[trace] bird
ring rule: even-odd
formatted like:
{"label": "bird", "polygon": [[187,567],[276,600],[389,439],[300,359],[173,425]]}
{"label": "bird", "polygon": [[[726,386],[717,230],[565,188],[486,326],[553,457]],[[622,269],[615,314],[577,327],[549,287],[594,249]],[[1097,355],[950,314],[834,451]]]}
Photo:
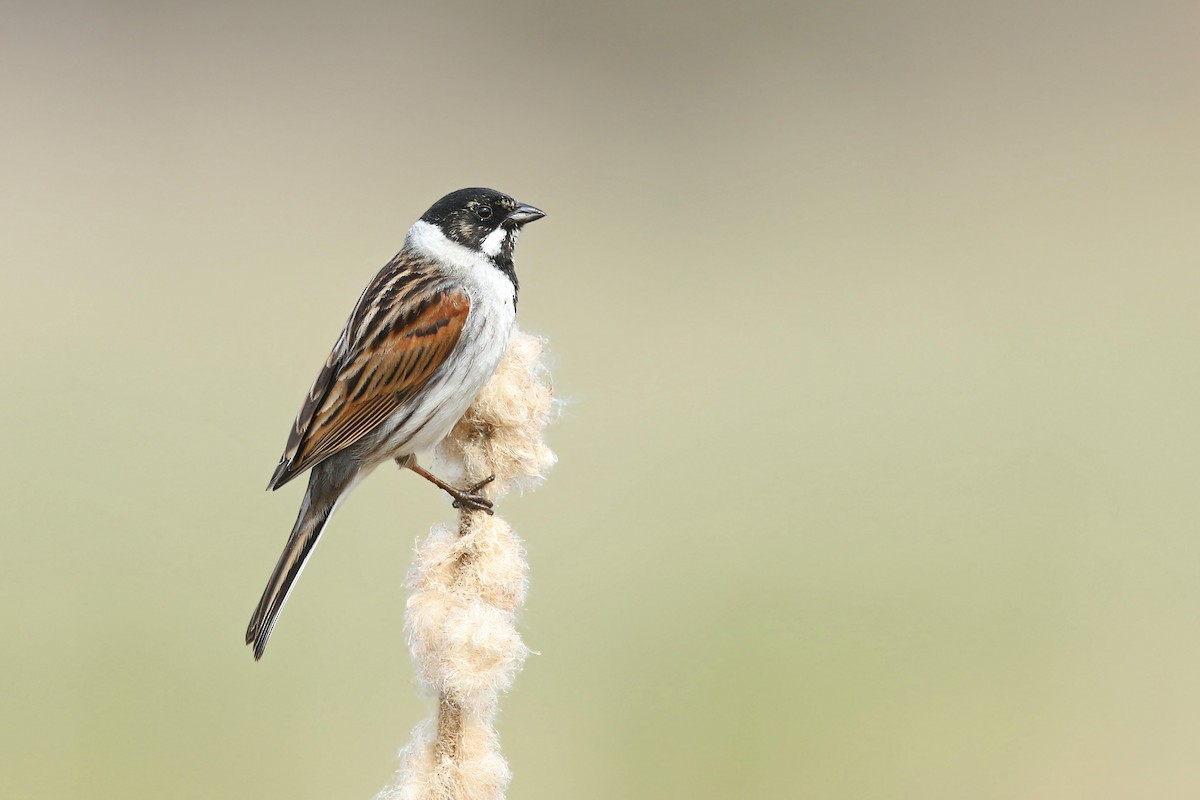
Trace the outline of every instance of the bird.
{"label": "bird", "polygon": [[261,659],[280,613],[330,517],[359,481],[387,460],[418,473],[453,497],[455,506],[491,513],[491,503],[479,492],[488,481],[465,488],[454,487],[418,465],[417,454],[435,447],[459,420],[497,368],[514,326],[519,285],[512,254],[523,225],[546,216],[544,211],[490,188],[465,188],[447,194],[431,206],[408,230],[402,248],[366,286],[302,405],[267,489],[274,491],[309,469],[309,481],[293,528],[244,635],[256,661]]}

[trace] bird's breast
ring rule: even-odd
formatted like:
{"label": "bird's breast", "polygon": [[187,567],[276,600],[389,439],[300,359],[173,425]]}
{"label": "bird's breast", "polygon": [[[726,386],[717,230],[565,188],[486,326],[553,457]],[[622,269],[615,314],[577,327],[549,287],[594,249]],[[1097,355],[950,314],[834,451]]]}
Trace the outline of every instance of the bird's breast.
{"label": "bird's breast", "polygon": [[381,462],[400,456],[430,450],[447,435],[495,372],[505,352],[515,320],[515,301],[512,283],[495,269],[496,281],[485,275],[464,283],[472,304],[456,347],[421,390],[380,425],[367,449],[366,460]]}

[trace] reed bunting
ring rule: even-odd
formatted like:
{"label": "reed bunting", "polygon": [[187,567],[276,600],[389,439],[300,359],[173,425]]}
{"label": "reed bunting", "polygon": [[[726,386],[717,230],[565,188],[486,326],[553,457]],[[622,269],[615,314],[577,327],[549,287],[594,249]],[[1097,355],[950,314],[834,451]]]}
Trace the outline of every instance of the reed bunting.
{"label": "reed bunting", "polygon": [[456,505],[490,512],[491,503],[479,493],[482,484],[463,489],[450,486],[419,466],[415,455],[436,445],[462,416],[498,366],[514,324],[518,285],[512,256],[521,227],[544,216],[544,212],[491,189],[469,188],[450,193],[433,205],[408,231],[403,248],[373,279],[362,294],[302,406],[268,488],[273,491],[311,467],[309,481],[295,525],[247,629],[246,643],[252,645],[255,659],[261,659],[278,616],[330,516],[356,483],[388,459],[423,476],[453,496]]}

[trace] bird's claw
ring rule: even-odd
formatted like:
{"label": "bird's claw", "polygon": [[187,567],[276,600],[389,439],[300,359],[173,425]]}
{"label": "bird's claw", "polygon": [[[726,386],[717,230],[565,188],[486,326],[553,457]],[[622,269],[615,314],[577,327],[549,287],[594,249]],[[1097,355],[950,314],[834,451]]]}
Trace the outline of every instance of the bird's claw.
{"label": "bird's claw", "polygon": [[493,508],[493,502],[481,494],[480,490],[495,480],[495,475],[491,476],[475,484],[464,491],[458,491],[453,494],[454,498],[453,506],[454,508],[485,512],[490,515],[494,513]]}
{"label": "bird's claw", "polygon": [[477,494],[479,490],[495,481],[496,476],[493,474],[475,484],[467,490],[467,494]]}

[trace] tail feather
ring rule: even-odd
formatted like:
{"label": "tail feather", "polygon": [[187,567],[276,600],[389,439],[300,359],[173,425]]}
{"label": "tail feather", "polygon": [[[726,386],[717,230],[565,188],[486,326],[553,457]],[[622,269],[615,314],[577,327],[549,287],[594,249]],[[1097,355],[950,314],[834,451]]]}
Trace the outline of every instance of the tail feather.
{"label": "tail feather", "polygon": [[340,500],[352,485],[352,479],[332,480],[331,470],[323,470],[318,467],[310,476],[309,486],[292,532],[268,582],[247,629],[245,637],[246,644],[252,645],[255,660],[261,659],[280,612],[287,600],[294,583],[303,570],[325,526]]}

